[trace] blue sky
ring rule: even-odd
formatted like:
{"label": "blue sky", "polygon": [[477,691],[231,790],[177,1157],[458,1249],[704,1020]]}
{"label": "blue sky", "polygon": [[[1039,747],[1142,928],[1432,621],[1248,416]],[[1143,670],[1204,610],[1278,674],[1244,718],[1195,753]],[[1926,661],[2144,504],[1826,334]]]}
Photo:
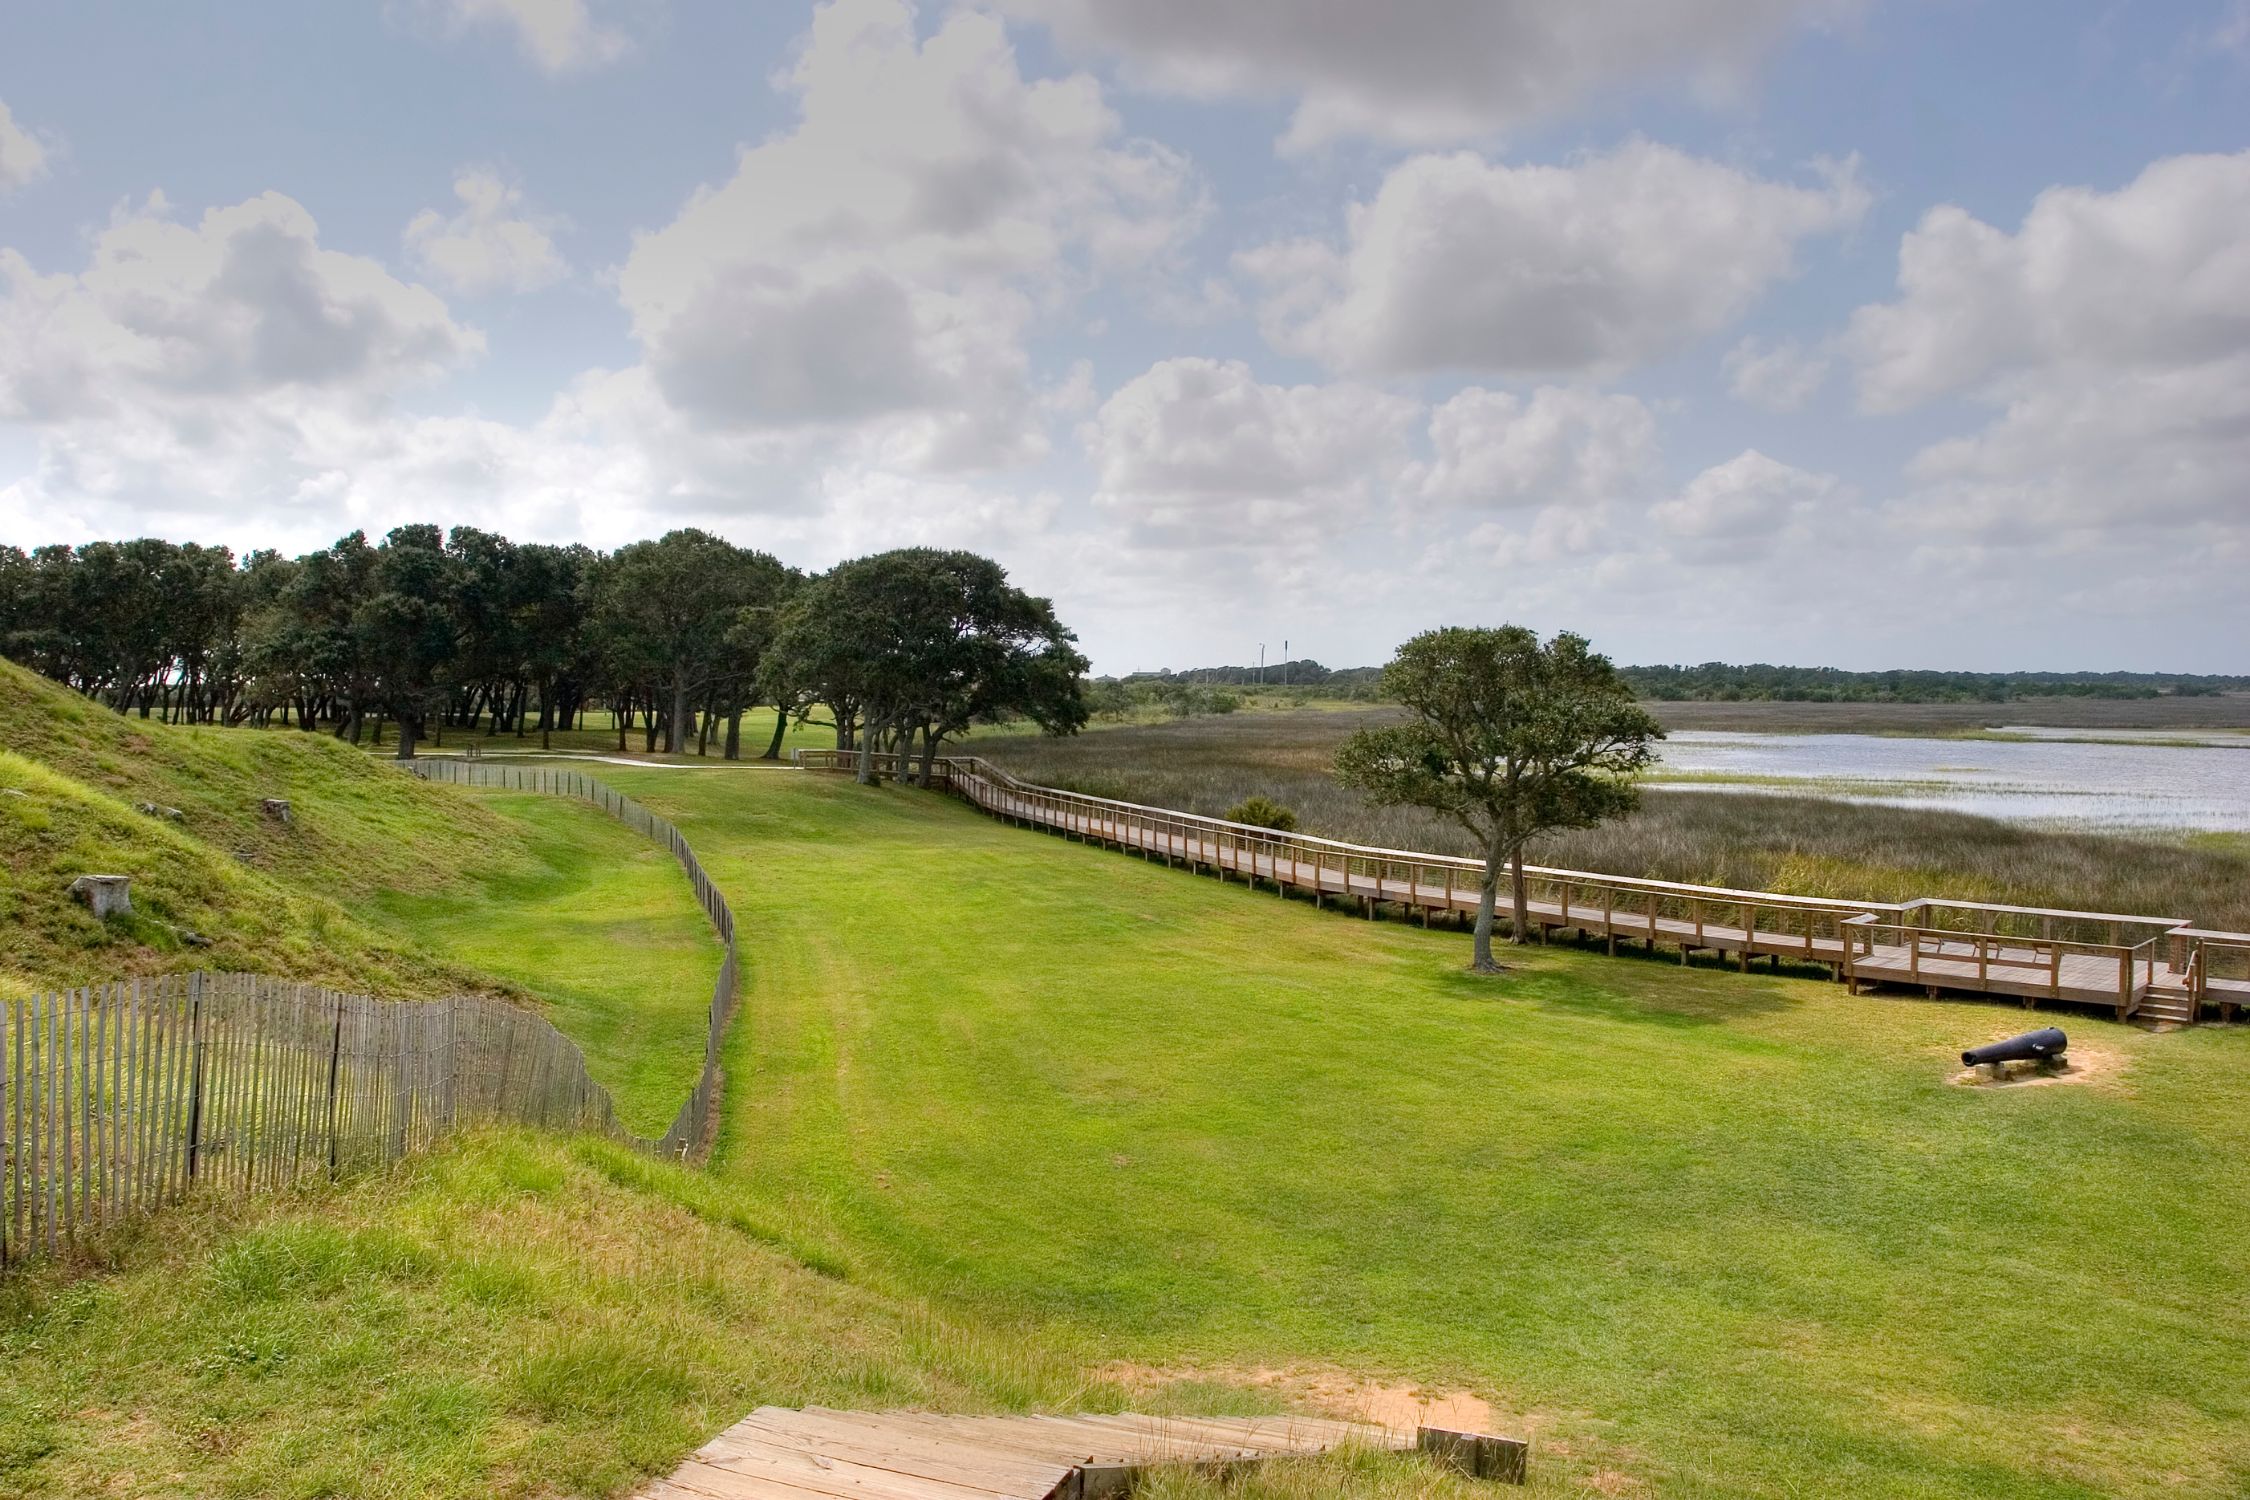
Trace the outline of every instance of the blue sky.
{"label": "blue sky", "polygon": [[1252,659],[1260,642],[1341,664],[1376,661],[1413,629],[1500,619],[1582,631],[1622,660],[1761,659],[1851,666],[2250,668],[2250,7],[2237,0],[2086,4],[1947,0],[1679,0],[1679,4],[1116,0],[706,5],[677,0],[370,0],[366,3],[16,7],[0,39],[0,543],[146,533],[294,550],[423,518],[604,545],[692,523],[809,566],[901,543],[975,546],[1053,597],[1105,671]]}

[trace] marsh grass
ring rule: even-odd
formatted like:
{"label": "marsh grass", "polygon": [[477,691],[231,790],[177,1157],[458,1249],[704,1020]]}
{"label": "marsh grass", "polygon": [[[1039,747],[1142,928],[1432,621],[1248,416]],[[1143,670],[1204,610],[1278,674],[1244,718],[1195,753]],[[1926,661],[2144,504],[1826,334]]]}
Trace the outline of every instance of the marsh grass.
{"label": "marsh grass", "polygon": [[[1796,796],[1650,788],[1638,813],[1596,829],[1551,836],[1533,847],[1537,862],[1622,875],[1874,901],[1933,896],[2184,918],[2232,930],[2250,930],[2250,840],[2227,836],[2138,837],[2053,830],[1957,813]],[[1389,717],[1380,710],[1182,722],[1062,740],[1023,737],[985,741],[975,748],[1015,774],[1061,788],[1217,816],[1250,795],[1263,795],[1294,808],[1306,832],[1386,847],[1468,855],[1479,853],[1459,826],[1417,809],[1376,808],[1328,774],[1335,748],[1354,728]],[[1695,705],[1763,709],[1770,705]]]}

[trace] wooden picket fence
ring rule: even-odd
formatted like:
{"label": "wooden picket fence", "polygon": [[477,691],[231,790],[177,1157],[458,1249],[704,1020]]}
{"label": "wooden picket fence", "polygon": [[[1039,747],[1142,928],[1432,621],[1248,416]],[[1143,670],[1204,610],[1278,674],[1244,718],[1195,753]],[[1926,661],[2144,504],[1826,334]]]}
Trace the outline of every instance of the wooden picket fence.
{"label": "wooden picket fence", "polygon": [[241,1191],[268,1189],[393,1161],[462,1124],[498,1120],[620,1134],[608,1094],[588,1076],[581,1051],[546,1020],[506,1004],[473,996],[426,1002],[390,1002],[247,973],[198,973],[129,981],[21,999],[0,1006],[0,1069],[7,1151],[0,1161],[0,1264],[47,1252],[202,1186]]}
{"label": "wooden picket fence", "polygon": [[475,995],[432,1001],[390,1001],[246,973],[201,973],[138,979],[0,1002],[0,1266],[49,1253],[199,1189],[258,1191],[391,1163],[461,1126],[493,1121],[598,1132],[670,1158],[699,1153],[708,1136],[724,1034],[734,1011],[738,962],[732,914],[675,826],[593,779],[574,773],[425,760],[410,768],[429,779],[571,796],[592,802],[675,853],[724,943],[699,1080],[662,1138],[648,1141],[619,1125],[609,1093],[590,1077],[580,1048],[541,1016]]}

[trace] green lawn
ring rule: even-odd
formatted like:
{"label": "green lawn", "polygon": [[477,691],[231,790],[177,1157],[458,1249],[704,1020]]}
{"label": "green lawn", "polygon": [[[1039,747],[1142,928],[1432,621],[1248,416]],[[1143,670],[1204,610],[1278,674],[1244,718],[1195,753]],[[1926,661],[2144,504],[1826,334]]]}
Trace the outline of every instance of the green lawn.
{"label": "green lawn", "polygon": [[2250,1491],[2250,1170],[2250,1027],[2154,1035],[2083,1017],[2066,1022],[2101,1075],[2089,1083],[1981,1092],[1951,1086],[1957,1048],[2020,1028],[2022,1013],[1983,1004],[1849,997],[1836,985],[1546,948],[1498,984],[1467,977],[1463,936],[1360,921],[989,822],[940,797],[822,777],[712,778],[619,770],[612,779],[680,823],[736,906],[749,960],[718,1170],[750,1204],[827,1239],[834,1252],[983,1317],[1020,1320],[1146,1366],[1216,1372],[1323,1366],[1477,1389],[1542,1437],[1544,1465],[1675,1495],[2062,1496]]}
{"label": "green lawn", "polygon": [[532,794],[478,791],[458,794],[508,821],[518,836],[507,860],[464,870],[442,888],[376,893],[363,914],[458,964],[508,980],[539,999],[542,1013],[581,1045],[594,1078],[611,1090],[622,1123],[645,1137],[662,1135],[700,1073],[711,995],[724,950],[671,853],[581,801]]}

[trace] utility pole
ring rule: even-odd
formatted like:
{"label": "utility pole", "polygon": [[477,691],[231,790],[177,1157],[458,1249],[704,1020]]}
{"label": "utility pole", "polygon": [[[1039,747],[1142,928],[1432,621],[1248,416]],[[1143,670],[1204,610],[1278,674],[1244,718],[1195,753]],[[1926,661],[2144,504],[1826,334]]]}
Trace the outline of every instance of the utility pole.
{"label": "utility pole", "polygon": [[1258,684],[1263,687],[1264,681],[1264,673],[1266,645],[1261,642],[1259,646]]}
{"label": "utility pole", "polygon": [[1284,687],[1290,685],[1290,668],[1291,662],[1288,639],[1284,639],[1284,659],[1283,663],[1284,679]]}

